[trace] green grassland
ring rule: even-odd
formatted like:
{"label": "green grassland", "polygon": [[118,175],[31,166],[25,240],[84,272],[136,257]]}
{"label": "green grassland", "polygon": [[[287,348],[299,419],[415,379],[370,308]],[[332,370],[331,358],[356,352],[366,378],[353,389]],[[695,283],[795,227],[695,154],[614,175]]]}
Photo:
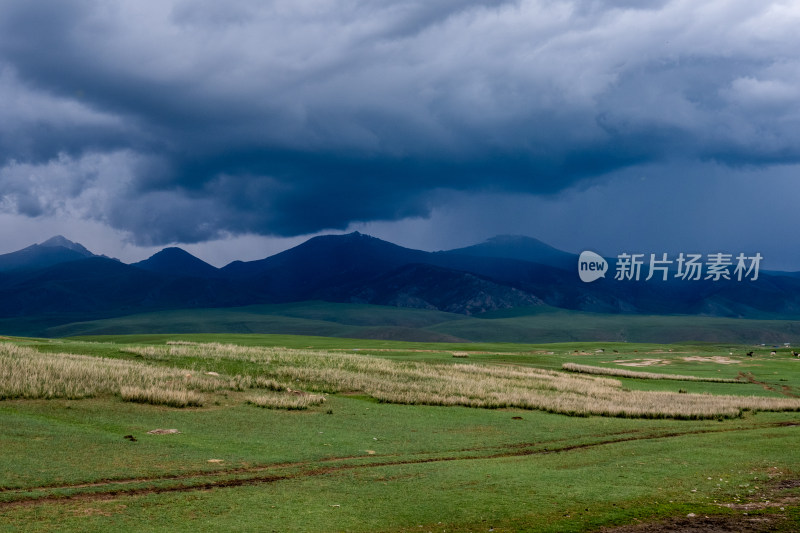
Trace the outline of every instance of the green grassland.
{"label": "green grassland", "polygon": [[0,319],[0,331],[42,337],[60,337],[82,335],[112,335],[154,333],[287,334],[350,338],[440,342],[514,342],[518,343],[596,341],[615,342],[677,342],[692,341],[722,343],[761,343],[772,344],[795,341],[800,338],[800,320],[765,320],[693,316],[616,315],[571,311],[544,306],[500,311],[473,316],[427,310],[368,305],[319,302],[299,302],[230,308],[161,311],[98,319],[64,316]]}
{"label": "green grassland", "polygon": [[[797,531],[800,526],[800,398],[800,361],[787,349],[735,344],[684,343],[672,344],[600,341],[545,344],[414,342],[290,335],[187,332],[46,339],[1,338],[5,376],[0,386],[0,531],[539,531],[593,531],[630,524],[725,523],[734,531]],[[671,399],[658,412],[605,415],[521,407],[530,395],[585,394],[591,410],[595,392],[573,390],[585,381],[630,394]],[[720,398],[761,402],[762,407],[691,417],[674,416],[670,402],[686,397],[705,403]],[[201,397],[201,407],[174,407],[153,402],[129,401],[121,391],[134,383],[143,388],[186,390]],[[255,395],[322,395],[325,401],[300,408],[260,408],[249,400]],[[465,405],[488,398],[502,400],[493,388],[508,388],[507,403],[473,408]],[[84,389],[67,388],[69,380],[90,380]],[[600,368],[625,375],[599,376],[588,373]],[[177,429],[179,434],[150,434],[154,429]],[[539,383],[554,376],[559,380],[553,388]],[[582,365],[571,373],[561,367],[569,363]],[[436,394],[418,387],[428,382]],[[388,387],[405,387],[403,396]]]}

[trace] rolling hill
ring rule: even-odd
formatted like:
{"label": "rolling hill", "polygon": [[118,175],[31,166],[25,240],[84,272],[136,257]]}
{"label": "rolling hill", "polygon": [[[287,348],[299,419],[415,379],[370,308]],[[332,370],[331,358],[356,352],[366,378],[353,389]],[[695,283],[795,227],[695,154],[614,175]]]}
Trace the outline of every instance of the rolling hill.
{"label": "rolling hill", "polygon": [[743,319],[720,317],[607,314],[564,310],[545,306],[510,309],[473,316],[439,311],[364,304],[347,304],[312,301],[305,302],[208,309],[165,310],[97,320],[66,322],[58,324],[26,323],[18,319],[0,319],[0,330],[15,327],[29,335],[50,337],[104,335],[207,333],[218,334],[281,334],[423,342],[502,342],[533,343],[585,341],[670,343],[687,341],[721,343],[781,345],[785,342],[797,343],[800,338],[800,321]]}
{"label": "rolling hill", "polygon": [[[167,248],[142,261],[130,265],[92,253],[82,246],[60,236],[0,257],[0,333],[50,331],[61,325],[120,318],[129,315],[175,310],[239,308],[245,306],[311,301],[410,308],[474,317],[505,311],[520,311],[514,322],[536,330],[537,308],[556,308],[598,316],[606,314],[630,316],[679,315],[782,320],[800,317],[800,278],[775,272],[762,272],[757,282],[656,280],[638,283],[613,280],[613,276],[586,285],[576,276],[576,256],[551,247],[533,238],[503,236],[470,247],[438,252],[415,251],[358,232],[316,237],[294,248],[257,261],[235,261],[220,270],[179,248]],[[372,332],[377,335],[465,338],[463,322],[453,329],[426,329],[424,335],[419,327],[394,325],[392,332]],[[533,317],[534,322],[520,321],[520,316]],[[511,336],[513,327],[500,328]]]}

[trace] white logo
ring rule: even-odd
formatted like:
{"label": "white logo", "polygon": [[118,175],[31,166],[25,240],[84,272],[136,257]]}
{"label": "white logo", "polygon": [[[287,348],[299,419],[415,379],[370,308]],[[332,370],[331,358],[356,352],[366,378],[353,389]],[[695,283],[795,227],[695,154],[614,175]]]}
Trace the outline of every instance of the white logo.
{"label": "white logo", "polygon": [[578,263],[579,269],[579,276],[582,281],[587,283],[592,282],[602,277],[605,277],[608,267],[606,260],[601,256],[594,252],[588,251],[584,251],[580,254]]}

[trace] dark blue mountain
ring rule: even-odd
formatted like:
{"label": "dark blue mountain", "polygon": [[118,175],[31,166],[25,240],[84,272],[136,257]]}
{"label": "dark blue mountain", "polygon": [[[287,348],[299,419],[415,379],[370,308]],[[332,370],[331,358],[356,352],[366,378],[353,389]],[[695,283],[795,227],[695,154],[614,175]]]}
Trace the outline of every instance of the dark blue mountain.
{"label": "dark blue mountain", "polygon": [[764,271],[764,273],[771,276],[784,277],[796,278],[800,278],[800,271],[786,272],[788,271]]}
{"label": "dark blue mountain", "polygon": [[[261,301],[284,302],[314,299],[384,303],[395,301],[387,292],[387,287],[395,287],[398,294],[432,286],[429,281],[414,282],[407,271],[393,285],[386,281],[407,265],[430,265],[453,279],[465,280],[464,272],[494,283],[495,289],[501,292],[511,288],[555,307],[604,313],[692,314],[759,317],[800,316],[800,280],[788,277],[777,279],[764,274],[758,284],[707,281],[687,282],[678,280],[642,282],[615,281],[612,275],[594,283],[582,283],[577,276],[577,256],[559,251],[537,240],[518,237],[500,237],[472,247],[433,253],[405,248],[357,232],[351,234],[316,237],[296,247],[266,259],[246,263],[234,262],[221,270],[227,277],[245,283]],[[437,309],[446,310],[445,298],[435,296],[427,289],[419,304],[424,307],[434,302]],[[436,284],[444,295],[451,285],[442,276]],[[430,278],[431,271],[417,268],[412,271]],[[466,309],[463,298],[453,303],[456,308]],[[523,260],[535,257],[550,264]],[[515,242],[521,249],[514,251]]]}
{"label": "dark blue mountain", "polygon": [[604,313],[683,314],[759,318],[800,318],[800,279],[783,273],[762,272],[757,282],[668,281],[628,282],[614,280],[612,275],[592,283],[580,282],[575,255],[560,252],[532,238],[500,237],[472,247],[434,253],[410,249],[359,233],[316,237],[296,247],[258,261],[234,262],[219,270],[178,248],[168,248],[133,266],[93,254],[80,245],[59,237],[0,257],[0,318],[23,317],[27,320],[70,321],[122,315],[151,310],[231,306],[311,300],[357,302],[441,310],[466,314],[545,304],[556,307]]}
{"label": "dark blue mountain", "polygon": [[348,286],[337,287],[319,294],[320,298],[337,301],[429,309],[470,315],[510,308],[540,306],[544,304],[539,298],[525,291],[471,273],[442,268],[433,265],[412,263],[379,275],[369,280]]}
{"label": "dark blue mountain", "polygon": [[61,263],[41,269],[19,270],[0,274],[0,317],[16,317],[59,314],[84,315],[88,318],[120,315],[148,310],[228,306],[243,305],[251,302],[241,295],[245,293],[241,287],[234,287],[228,282],[184,276],[168,276],[152,272],[103,257],[91,257]]}
{"label": "dark blue mountain", "polygon": [[42,268],[66,262],[95,256],[81,245],[68,240],[59,235],[39,244],[35,244],[15,252],[0,255],[0,272],[9,271]]}
{"label": "dark blue mountain", "polygon": [[358,232],[347,234],[315,237],[293,248],[262,260],[246,262],[237,261],[223,267],[222,271],[229,279],[249,281],[252,290],[257,290],[266,297],[279,301],[303,300],[314,297],[316,292],[366,279],[410,263],[425,262],[430,253],[402,247]]}
{"label": "dark blue mountain", "polygon": [[220,277],[221,273],[219,269],[203,261],[182,249],[175,247],[170,247],[162,250],[145,260],[131,265],[152,272],[168,276],[177,277],[187,277],[210,278]]}
{"label": "dark blue mountain", "polygon": [[555,248],[535,238],[513,235],[496,236],[476,245],[446,251],[439,253],[495,258],[502,258],[515,259],[563,269],[573,271],[578,260],[578,256]]}

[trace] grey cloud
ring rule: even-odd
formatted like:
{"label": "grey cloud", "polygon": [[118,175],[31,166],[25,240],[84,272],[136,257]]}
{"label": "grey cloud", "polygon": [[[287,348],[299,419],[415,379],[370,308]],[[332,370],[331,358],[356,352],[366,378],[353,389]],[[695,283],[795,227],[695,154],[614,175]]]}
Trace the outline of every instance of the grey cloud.
{"label": "grey cloud", "polygon": [[[0,8],[0,95],[37,103],[32,110],[0,105],[1,168],[20,163],[41,167],[107,154],[125,153],[122,182],[105,169],[100,180],[65,179],[74,189],[61,204],[43,183],[36,194],[9,187],[4,204],[32,217],[56,209],[71,209],[126,231],[139,243],[196,242],[230,233],[295,235],[362,222],[426,215],[447,196],[431,192],[444,190],[553,194],[623,167],[672,160],[713,160],[730,165],[767,165],[800,160],[799,37],[794,29],[798,16],[780,3],[591,2],[547,1],[460,1],[236,2],[138,1],[106,3],[86,1],[5,3]],[[63,172],[81,172],[75,165],[63,164]]]}

